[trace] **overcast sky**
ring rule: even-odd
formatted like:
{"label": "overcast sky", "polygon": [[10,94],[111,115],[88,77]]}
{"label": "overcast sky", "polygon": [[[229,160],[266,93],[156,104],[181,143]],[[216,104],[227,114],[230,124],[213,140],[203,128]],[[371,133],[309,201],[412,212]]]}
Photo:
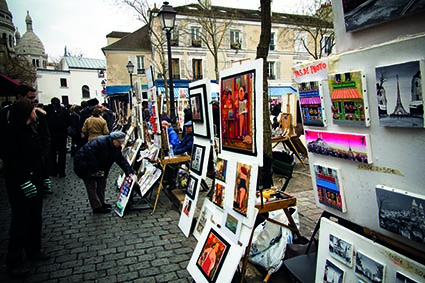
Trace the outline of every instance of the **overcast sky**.
{"label": "overcast sky", "polygon": [[[114,3],[118,0],[6,0],[13,17],[13,22],[22,36],[26,31],[25,18],[28,10],[33,21],[33,31],[41,40],[49,57],[49,62],[63,55],[65,45],[74,54],[82,54],[86,57],[103,59],[102,47],[106,46],[106,35],[112,31],[132,32],[141,27],[142,23],[138,20],[135,11],[125,6],[118,6]],[[272,11],[276,12],[293,13],[300,9],[300,2],[313,2],[318,0],[275,0],[272,6]],[[241,7],[251,9],[257,9],[260,5],[260,0],[212,0],[213,5],[232,7]],[[197,2],[196,0],[169,0],[170,5],[177,6]],[[149,0],[150,3],[157,3],[158,8],[162,5],[162,1]]]}

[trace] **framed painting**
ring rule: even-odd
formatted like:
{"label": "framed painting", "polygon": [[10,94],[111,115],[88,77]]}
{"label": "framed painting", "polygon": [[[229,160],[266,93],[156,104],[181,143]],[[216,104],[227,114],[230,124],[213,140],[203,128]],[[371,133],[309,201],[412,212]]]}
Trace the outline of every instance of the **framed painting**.
{"label": "framed painting", "polygon": [[218,276],[228,253],[230,248],[230,244],[217,232],[212,228],[211,228],[200,252],[197,257],[196,265],[208,282],[216,282]]}
{"label": "framed painting", "polygon": [[345,200],[341,184],[341,175],[340,170],[336,168],[332,168],[327,166],[318,164],[314,164],[314,178],[316,185],[316,193],[318,202],[332,208],[342,212],[346,212]]}
{"label": "framed painting", "polygon": [[376,93],[378,105],[379,126],[398,127],[424,128],[424,112],[423,108],[422,81],[420,69],[420,61],[412,61],[399,64],[379,67],[375,68],[376,82]]}
{"label": "framed painting", "polygon": [[243,221],[243,216],[230,209],[225,209],[223,217],[222,230],[225,235],[231,240],[235,243],[238,243]]}
{"label": "framed painting", "polygon": [[187,182],[187,188],[186,193],[193,201],[195,198],[196,192],[198,184],[198,179],[194,176],[189,174]]}
{"label": "framed painting", "polygon": [[218,207],[223,208],[223,204],[225,192],[225,187],[224,185],[217,182],[215,183],[214,191],[212,195],[212,202],[218,206]]}
{"label": "framed painting", "polygon": [[191,159],[190,168],[191,170],[199,175],[202,175],[202,171],[204,160],[205,150],[206,148],[207,147],[196,144],[194,144],[193,147]]}
{"label": "framed painting", "polygon": [[367,97],[366,96],[366,77],[359,71],[352,71],[348,72],[329,74],[328,82],[331,101],[331,105],[332,119],[334,124],[346,126],[361,126],[366,127],[370,126],[369,110]]}
{"label": "framed painting", "polygon": [[251,165],[244,164],[239,162],[237,162],[236,174],[236,178],[233,202],[233,209],[242,215],[247,216],[248,200],[249,199],[251,172]]}
{"label": "framed painting", "polygon": [[384,283],[385,265],[373,259],[362,252],[357,251],[355,261],[355,272],[359,277],[364,278],[373,283]]}
{"label": "framed painting", "polygon": [[255,89],[256,71],[252,70],[246,72],[240,73],[225,77],[221,79],[221,90],[220,117],[222,133],[221,138],[222,149],[238,153],[252,155],[257,155],[255,132],[256,126],[256,112]]}
{"label": "framed painting", "polygon": [[346,31],[353,31],[384,22],[425,10],[425,1],[387,1],[383,2],[377,1],[369,1],[361,0],[363,1],[351,0],[342,0],[345,25]]}
{"label": "framed painting", "polygon": [[350,267],[352,267],[353,261],[353,245],[350,243],[330,233],[329,238],[329,254],[333,257],[346,265]]}
{"label": "framed painting", "polygon": [[[379,226],[383,229],[400,235],[411,240],[424,244],[425,242],[423,235],[425,235],[425,228],[423,224],[425,221],[425,216],[423,209],[425,206],[425,196],[382,185],[376,185],[376,195],[378,210]],[[402,223],[399,219],[403,219]]]}
{"label": "framed painting", "polygon": [[326,125],[325,113],[323,105],[323,95],[320,90],[321,84],[317,81],[311,81],[309,82],[303,82],[298,85],[298,90],[300,107],[304,126],[314,126],[325,127]]}
{"label": "framed painting", "polygon": [[183,212],[188,218],[191,211],[192,205],[192,200],[190,199],[186,199],[185,203],[184,201],[183,210]]}
{"label": "framed painting", "polygon": [[217,158],[216,164],[215,177],[215,178],[224,182],[226,182],[227,166],[227,160],[221,158]]}
{"label": "framed painting", "polygon": [[198,94],[193,94],[189,96],[190,98],[190,103],[192,114],[192,121],[198,121],[203,122],[202,100],[200,93],[196,93]]}
{"label": "framed painting", "polygon": [[325,269],[323,275],[323,282],[326,283],[330,282],[329,283],[333,282],[338,283],[343,283],[344,281],[344,270],[340,268],[331,261],[327,259],[326,260]]}
{"label": "framed painting", "polygon": [[353,134],[349,133],[333,132],[310,130],[305,130],[305,135],[308,151],[312,153],[317,154],[363,163],[370,164],[372,163],[372,155],[369,138],[369,134]]}

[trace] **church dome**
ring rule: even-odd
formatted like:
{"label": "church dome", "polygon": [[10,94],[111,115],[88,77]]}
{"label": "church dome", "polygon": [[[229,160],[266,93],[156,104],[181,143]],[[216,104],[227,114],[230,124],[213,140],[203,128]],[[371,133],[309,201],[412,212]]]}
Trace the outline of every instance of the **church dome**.
{"label": "church dome", "polygon": [[0,0],[0,40],[1,38],[3,44],[7,46],[9,49],[13,49],[14,41],[13,34],[14,36],[15,28],[12,19],[13,18],[11,13],[8,8],[8,6],[6,0]]}
{"label": "church dome", "polygon": [[43,44],[39,37],[33,32],[32,25],[32,20],[30,16],[28,11],[27,10],[26,23],[27,27],[27,31],[23,34],[16,46],[15,49],[18,55],[44,55],[45,53],[44,45]]}

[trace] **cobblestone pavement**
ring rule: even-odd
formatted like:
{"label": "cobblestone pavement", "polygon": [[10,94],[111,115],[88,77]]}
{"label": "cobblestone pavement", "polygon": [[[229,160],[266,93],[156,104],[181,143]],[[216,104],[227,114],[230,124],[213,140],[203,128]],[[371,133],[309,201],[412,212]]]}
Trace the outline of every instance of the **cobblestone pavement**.
{"label": "cobblestone pavement", "polygon": [[[8,233],[10,222],[10,210],[3,177],[0,178],[0,192],[3,196],[0,200],[2,211],[0,218],[0,282],[146,282],[191,282],[192,279],[186,268],[197,242],[193,237],[186,238],[178,227],[180,212],[165,193],[161,193],[156,211],[152,217],[150,209],[130,211],[121,218],[114,213],[103,215],[92,215],[83,182],[75,176],[72,170],[72,159],[68,156],[67,178],[52,178],[54,194],[44,198],[43,219],[43,248],[53,256],[50,260],[37,262],[26,260],[24,265],[31,270],[32,275],[20,280],[12,279],[6,272],[5,259],[7,251]],[[308,169],[302,168],[296,170],[287,192],[297,197],[302,234],[309,236],[314,227],[320,213],[315,206]],[[110,203],[115,202],[117,197],[113,182],[121,171],[114,166],[109,178],[107,198]],[[263,275],[254,268],[250,267],[247,274],[247,282],[261,282]],[[281,274],[272,275],[270,282],[285,282]],[[277,183],[279,177],[275,176]],[[154,192],[152,199],[156,196]]]}

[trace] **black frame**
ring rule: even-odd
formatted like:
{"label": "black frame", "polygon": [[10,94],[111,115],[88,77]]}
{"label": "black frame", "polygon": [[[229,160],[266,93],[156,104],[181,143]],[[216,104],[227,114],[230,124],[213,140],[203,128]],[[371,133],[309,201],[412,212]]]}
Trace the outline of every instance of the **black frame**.
{"label": "black frame", "polygon": [[[187,195],[193,200],[195,199],[196,193],[198,182],[198,178],[190,174],[188,175],[187,186],[186,195]],[[193,187],[193,188],[192,192],[189,192],[189,181],[194,182]]]}
{"label": "black frame", "polygon": [[[193,130],[194,136],[197,136],[207,138],[211,138],[210,124],[208,112],[208,105],[206,85],[204,84],[189,88],[189,104],[192,112]],[[195,98],[199,100],[200,112],[200,119],[194,119],[193,117],[192,98]],[[196,125],[202,125],[206,127],[206,133],[200,133],[196,129]]]}
{"label": "black frame", "polygon": [[[202,174],[202,172],[204,160],[206,149],[206,147],[201,145],[195,144],[194,143],[191,156],[190,169],[192,171],[196,173],[201,176]],[[199,168],[197,169],[193,168],[193,162],[195,157],[195,153],[199,147],[202,151],[201,156],[199,162]]]}

